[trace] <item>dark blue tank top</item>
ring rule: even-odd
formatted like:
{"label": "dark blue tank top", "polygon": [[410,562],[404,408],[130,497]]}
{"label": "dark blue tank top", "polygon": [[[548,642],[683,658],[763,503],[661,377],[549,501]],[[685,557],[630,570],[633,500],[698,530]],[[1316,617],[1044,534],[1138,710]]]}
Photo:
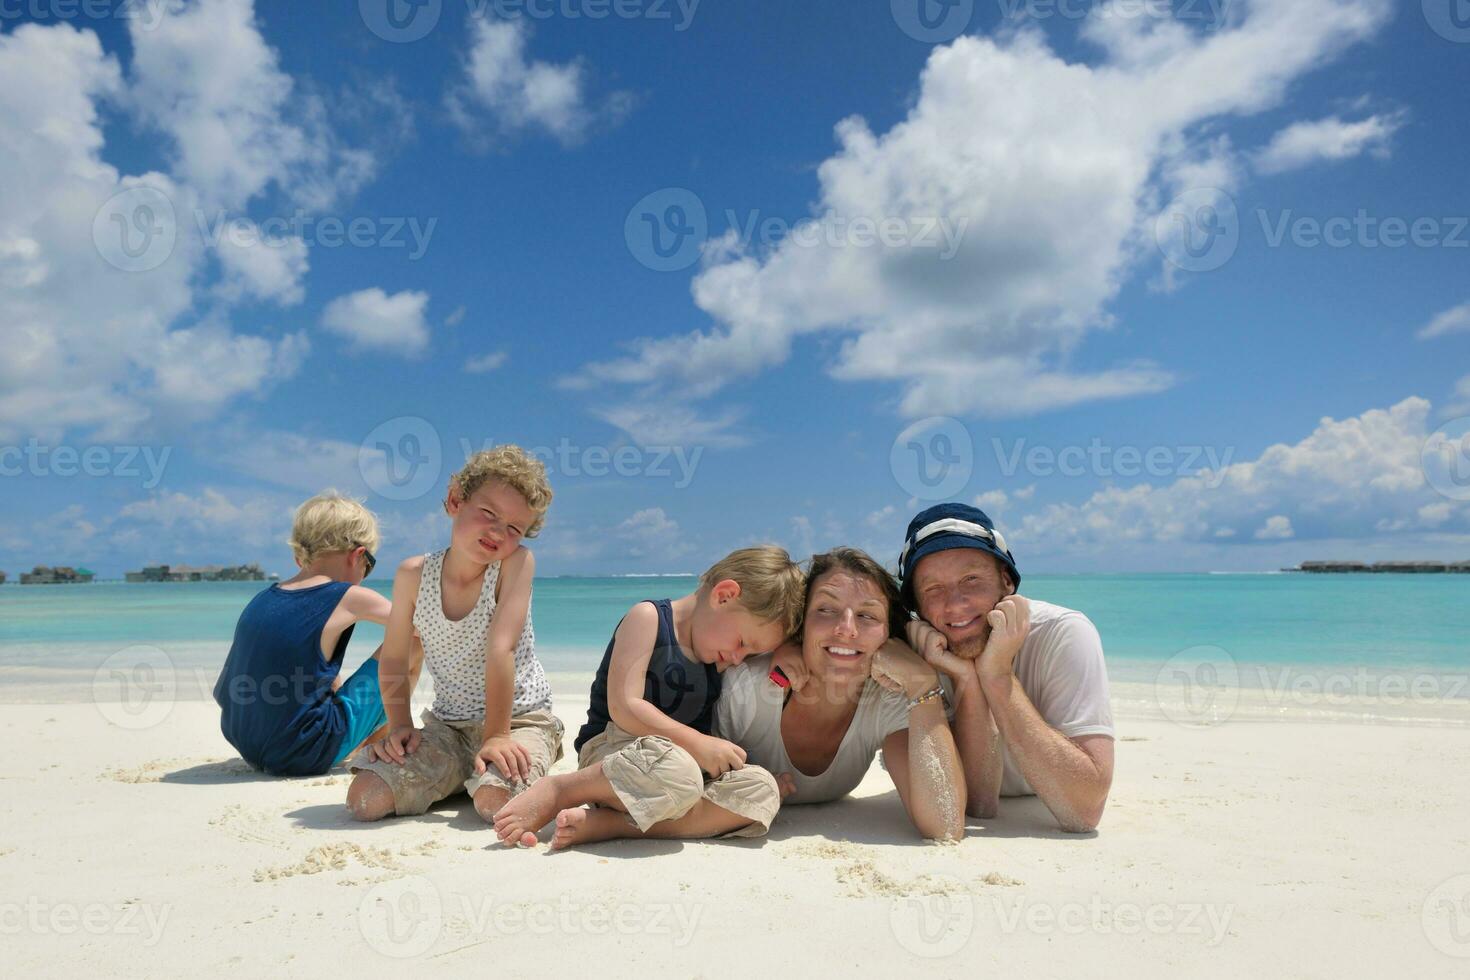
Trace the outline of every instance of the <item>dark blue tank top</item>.
{"label": "dark blue tank top", "polygon": [[221,710],[221,733],[248,763],[274,775],[311,775],[327,772],[337,758],[347,729],[347,711],[332,689],[354,626],[345,628],[329,661],[323,659],[320,646],[323,627],[351,584],[339,581],[302,589],[286,591],[275,584],[256,595],[241,613],[227,659],[213,691]]}
{"label": "dark blue tank top", "polygon": [[[645,676],[644,699],[672,719],[705,734],[711,734],[714,707],[721,690],[721,675],[715,665],[701,663],[686,655],[676,638],[670,599],[648,600],[657,608],[659,624],[654,647]],[[615,638],[609,642],[591,689],[587,723],[580,730],[574,744],[578,752],[589,739],[603,732],[611,720],[607,700],[608,677]]]}

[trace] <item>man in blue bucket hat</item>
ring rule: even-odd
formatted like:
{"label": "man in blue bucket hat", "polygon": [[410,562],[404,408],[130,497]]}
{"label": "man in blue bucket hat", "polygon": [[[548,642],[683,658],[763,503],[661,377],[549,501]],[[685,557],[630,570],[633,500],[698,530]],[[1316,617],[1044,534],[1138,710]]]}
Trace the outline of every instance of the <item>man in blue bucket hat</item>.
{"label": "man in blue bucket hat", "polygon": [[997,815],[1000,796],[1038,795],[1067,832],[1094,831],[1106,804],[1114,766],[1114,731],[1102,645],[1096,629],[1083,613],[1019,595],[1020,571],[1002,533],[981,509],[961,503],[944,503],[921,511],[909,524],[899,565],[903,598],[915,618],[908,625],[908,641],[953,684],[953,729],[966,775],[968,814],[985,818]]}

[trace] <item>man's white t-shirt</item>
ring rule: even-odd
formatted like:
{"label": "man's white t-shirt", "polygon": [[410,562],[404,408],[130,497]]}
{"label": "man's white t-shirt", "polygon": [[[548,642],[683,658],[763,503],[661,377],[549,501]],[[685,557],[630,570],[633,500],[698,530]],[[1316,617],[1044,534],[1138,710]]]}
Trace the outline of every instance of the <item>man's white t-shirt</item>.
{"label": "man's white t-shirt", "polygon": [[[1014,662],[1014,670],[1021,687],[1044,720],[1068,739],[1094,735],[1115,736],[1102,643],[1094,624],[1083,613],[1040,600],[1030,599],[1030,629]],[[1002,739],[1004,771],[1000,792],[1002,796],[1030,795],[1034,792],[1011,758]]]}

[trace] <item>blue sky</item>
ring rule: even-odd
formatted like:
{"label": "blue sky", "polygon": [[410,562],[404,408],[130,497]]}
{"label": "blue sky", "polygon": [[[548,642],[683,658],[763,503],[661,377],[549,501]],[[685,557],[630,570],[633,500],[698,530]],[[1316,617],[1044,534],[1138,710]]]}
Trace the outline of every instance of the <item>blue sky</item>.
{"label": "blue sky", "polygon": [[110,577],[147,562],[257,561],[286,574],[291,507],[327,485],[361,496],[383,518],[385,561],[442,545],[447,526],[437,501],[464,448],[509,441],[550,450],[556,500],[536,553],[544,575],[697,570],[733,546],[772,539],[800,554],[845,542],[893,559],[909,515],[937,497],[979,501],[1007,532],[1024,571],[1269,569],[1315,557],[1470,559],[1470,443],[1470,238],[1463,101],[1470,37],[1445,5],[1356,0],[1088,4],[1011,0],[929,5],[926,33],[915,0],[774,2],[391,2],[317,4],[232,0],[112,5],[25,0],[0,7],[0,331],[0,569],[79,563]]}

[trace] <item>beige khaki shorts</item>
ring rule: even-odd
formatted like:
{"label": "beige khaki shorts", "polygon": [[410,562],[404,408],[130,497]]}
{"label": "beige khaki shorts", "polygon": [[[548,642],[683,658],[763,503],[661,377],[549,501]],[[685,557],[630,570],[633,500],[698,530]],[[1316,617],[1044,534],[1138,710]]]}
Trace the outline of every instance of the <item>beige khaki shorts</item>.
{"label": "beige khaki shorts", "polygon": [[396,816],[424,814],[434,804],[462,791],[472,794],[485,785],[503,788],[515,796],[547,773],[563,754],[563,725],[551,711],[542,710],[511,717],[510,737],[526,749],[532,766],[529,780],[507,780],[492,763],[481,776],[474,773],[476,755],[483,742],[484,719],[445,721],[426,709],[419,747],[401,764],[382,761],[367,761],[361,753],[350,762],[351,772],[371,772],[383,779],[393,794]]}
{"label": "beige khaki shorts", "polygon": [[633,736],[610,722],[605,730],[584,743],[578,757],[579,769],[601,764],[611,786],[639,830],[645,832],[656,823],[685,816],[702,798],[752,822],[724,837],[758,837],[766,834],[780,807],[779,789],[773,776],[762,767],[750,765],[726,773],[716,779],[709,779],[691,755],[664,737]]}

